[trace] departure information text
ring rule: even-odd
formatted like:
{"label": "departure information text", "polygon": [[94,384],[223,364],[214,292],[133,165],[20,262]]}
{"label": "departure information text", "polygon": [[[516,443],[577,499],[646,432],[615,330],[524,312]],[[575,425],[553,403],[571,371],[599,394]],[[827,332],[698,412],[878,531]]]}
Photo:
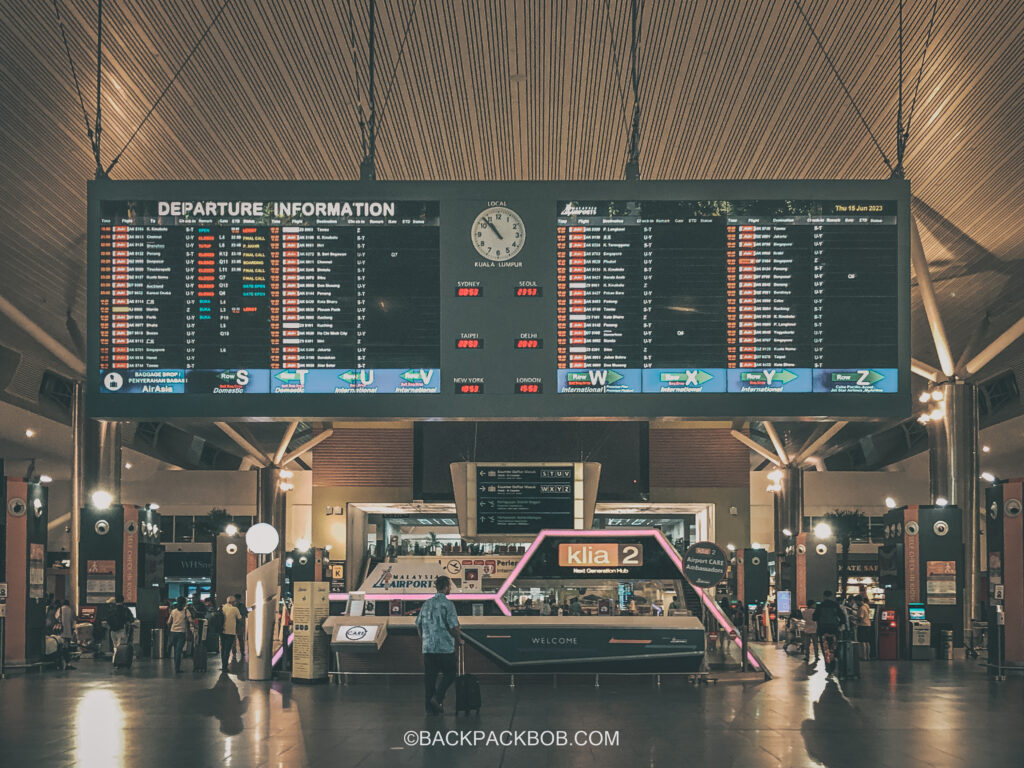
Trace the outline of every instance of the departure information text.
{"label": "departure information text", "polygon": [[440,390],[439,212],[437,202],[344,202],[267,203],[249,202],[105,201],[99,228],[99,360],[102,391],[131,393],[268,394],[319,393],[342,394],[403,393],[437,394]]}

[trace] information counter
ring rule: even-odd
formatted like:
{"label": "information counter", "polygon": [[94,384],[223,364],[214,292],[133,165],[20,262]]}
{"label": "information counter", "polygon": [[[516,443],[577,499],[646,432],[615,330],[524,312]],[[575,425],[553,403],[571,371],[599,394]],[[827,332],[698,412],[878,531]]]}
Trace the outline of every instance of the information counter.
{"label": "information counter", "polygon": [[[528,672],[566,673],[579,672],[694,672],[700,669],[705,654],[705,632],[701,621],[691,616],[636,617],[632,616],[460,616],[460,622],[466,643],[466,668],[476,674]],[[332,650],[341,653],[341,672],[412,673],[421,671],[420,645],[413,616],[365,617],[331,616],[323,626],[332,639]]]}

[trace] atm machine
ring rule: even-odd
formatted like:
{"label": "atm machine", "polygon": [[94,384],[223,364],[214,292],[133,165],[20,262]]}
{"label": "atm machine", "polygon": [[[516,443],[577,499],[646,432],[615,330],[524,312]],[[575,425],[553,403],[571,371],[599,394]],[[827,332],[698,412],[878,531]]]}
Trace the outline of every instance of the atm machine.
{"label": "atm machine", "polygon": [[935,650],[932,646],[931,631],[931,622],[926,619],[925,607],[924,603],[909,603],[908,608],[908,635],[910,642],[911,660],[933,660],[935,656]]}
{"label": "atm machine", "polygon": [[893,608],[883,608],[879,610],[878,633],[878,660],[898,660],[900,656],[900,624],[897,609]]}

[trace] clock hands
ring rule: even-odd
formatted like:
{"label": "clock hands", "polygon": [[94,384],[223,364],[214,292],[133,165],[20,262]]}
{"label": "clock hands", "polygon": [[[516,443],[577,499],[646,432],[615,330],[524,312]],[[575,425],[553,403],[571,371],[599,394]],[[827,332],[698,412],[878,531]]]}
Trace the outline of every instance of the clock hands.
{"label": "clock hands", "polygon": [[499,240],[503,240],[503,237],[493,223],[489,218],[483,219],[493,232],[498,236]]}

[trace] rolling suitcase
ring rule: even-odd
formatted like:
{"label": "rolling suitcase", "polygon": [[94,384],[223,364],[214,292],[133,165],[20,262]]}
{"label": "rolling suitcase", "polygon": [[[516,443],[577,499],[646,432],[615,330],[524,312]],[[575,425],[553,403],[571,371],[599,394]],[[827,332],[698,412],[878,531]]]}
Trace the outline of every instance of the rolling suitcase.
{"label": "rolling suitcase", "polygon": [[837,663],[837,674],[841,679],[859,678],[859,664],[860,660],[857,653],[856,644],[845,638],[838,643]]}
{"label": "rolling suitcase", "polygon": [[113,664],[114,668],[130,669],[134,659],[134,646],[130,641],[119,645],[114,649],[113,658]]}
{"label": "rolling suitcase", "polygon": [[478,715],[481,705],[481,693],[478,679],[473,675],[465,674],[464,647],[460,645],[458,649],[458,674],[454,683],[455,693],[455,706],[456,716],[460,712],[465,711],[467,715],[474,710]]}

